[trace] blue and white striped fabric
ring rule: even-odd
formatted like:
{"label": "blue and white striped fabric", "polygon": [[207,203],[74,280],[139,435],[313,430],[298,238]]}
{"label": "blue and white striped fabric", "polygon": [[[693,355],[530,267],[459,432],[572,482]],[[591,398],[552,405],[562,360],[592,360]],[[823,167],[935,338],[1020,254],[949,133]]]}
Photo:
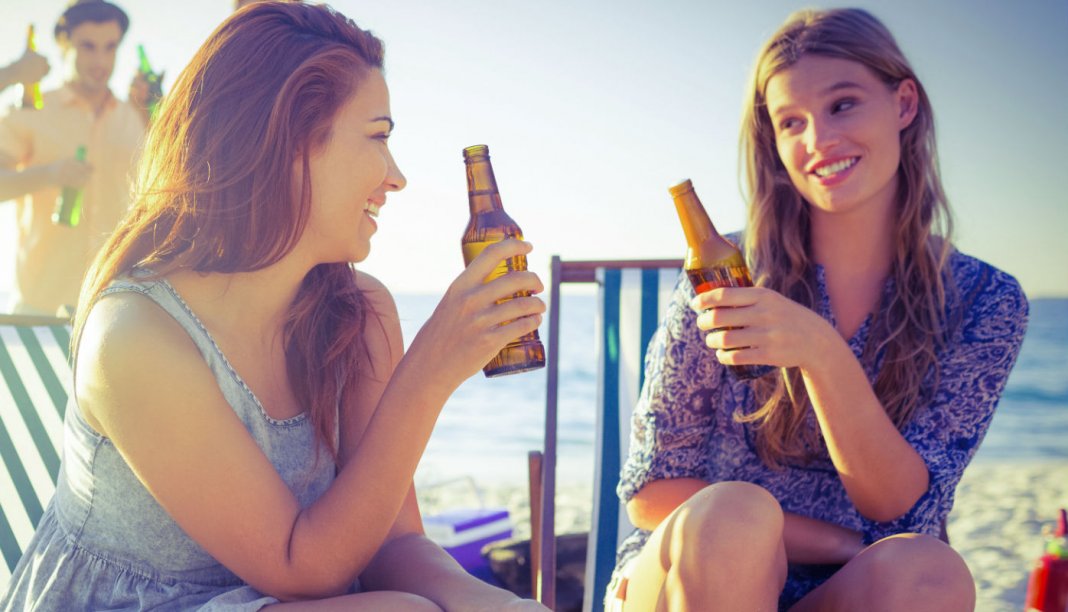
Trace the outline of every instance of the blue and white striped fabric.
{"label": "blue and white striped fabric", "polygon": [[603,611],[603,596],[614,568],[618,546],[634,528],[616,494],[621,465],[629,446],[631,413],[636,404],[644,376],[644,358],[648,345],[664,314],[681,271],[678,267],[662,268],[599,268],[596,273],[600,296],[597,322],[599,359],[597,424],[595,447],[594,498],[586,568],[584,612]]}
{"label": "blue and white striped fabric", "polygon": [[44,509],[54,492],[62,452],[63,416],[71,383],[68,348],[71,333],[65,319],[0,315],[0,448],[0,557],[0,592],[4,589],[13,569],[33,535]]}

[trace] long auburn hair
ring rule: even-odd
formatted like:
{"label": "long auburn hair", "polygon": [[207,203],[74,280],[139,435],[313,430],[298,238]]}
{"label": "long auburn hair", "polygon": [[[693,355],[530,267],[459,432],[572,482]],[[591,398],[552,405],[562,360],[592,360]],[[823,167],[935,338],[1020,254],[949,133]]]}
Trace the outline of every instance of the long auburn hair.
{"label": "long auburn hair", "polygon": [[[861,9],[837,9],[821,11],[805,10],[794,13],[761,49],[750,81],[741,128],[740,152],[749,203],[745,248],[757,285],[769,287],[808,307],[816,309],[818,296],[811,250],[809,206],[796,191],[777,152],[774,129],[767,110],[765,94],[769,80],[807,55],[846,59],[862,64],[892,89],[906,78],[915,81],[918,93],[918,114],[901,135],[901,159],[898,171],[897,222],[893,230],[896,247],[890,273],[896,289],[876,315],[862,360],[871,367],[880,353],[883,361],[874,384],[874,391],[899,431],[925,400],[923,388],[928,376],[938,379],[937,351],[943,344],[947,326],[944,314],[947,293],[953,291],[952,279],[942,273],[952,250],[952,219],[939,174],[932,107],[922,85],[887,28],[871,14]],[[786,461],[809,461],[821,451],[823,441],[807,415],[811,404],[798,368],[785,368],[776,376],[768,376],[753,385],[760,407],[751,413],[734,415],[738,421],[757,423],[757,451],[766,464],[779,467]]]}
{"label": "long auburn hair", "polygon": [[[382,69],[383,43],[332,8],[297,3],[257,3],[233,14],[213,32],[179,76],[150,129],[138,170],[135,204],[97,256],[82,287],[74,328],[75,347],[93,303],[112,280],[139,267],[148,268],[156,279],[181,268],[201,272],[232,273],[262,269],[280,260],[295,246],[306,225],[310,208],[310,154],[328,140],[333,118],[370,69]],[[351,396],[366,349],[362,336],[368,310],[348,263],[319,264],[307,274],[288,310],[283,339],[288,377],[296,398],[305,406],[319,443],[325,444],[337,461],[337,410]],[[292,169],[298,160],[303,168],[297,201]]]}

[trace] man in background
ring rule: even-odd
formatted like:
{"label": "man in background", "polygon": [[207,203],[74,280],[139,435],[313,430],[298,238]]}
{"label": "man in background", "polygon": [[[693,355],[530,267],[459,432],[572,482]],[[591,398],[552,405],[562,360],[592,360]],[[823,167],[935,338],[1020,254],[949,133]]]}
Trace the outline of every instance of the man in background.
{"label": "man in background", "polygon": [[[107,86],[114,69],[116,53],[130,22],[121,8],[103,0],[77,0],[63,14],[53,30],[63,55],[66,82],[62,88],[45,93],[42,110],[14,108],[0,119],[0,201],[16,199],[17,242],[14,296],[8,310],[18,313],[51,315],[76,305],[79,288],[88,265],[130,205],[130,177],[148,119],[144,82],[131,85],[131,102],[119,101]],[[83,189],[81,221],[73,226],[53,223],[53,211],[64,186]],[[85,162],[76,159],[75,152],[83,146],[87,154]]]}

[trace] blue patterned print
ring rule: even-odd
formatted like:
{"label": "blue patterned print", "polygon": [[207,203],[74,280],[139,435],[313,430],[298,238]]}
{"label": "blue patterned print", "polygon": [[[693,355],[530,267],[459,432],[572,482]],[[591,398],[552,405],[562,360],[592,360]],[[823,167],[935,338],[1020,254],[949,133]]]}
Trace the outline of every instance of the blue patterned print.
{"label": "blue patterned print", "polygon": [[[955,488],[984,436],[1023,340],[1028,314],[1027,300],[1014,278],[970,256],[954,252],[947,267],[958,288],[947,299],[946,320],[952,322],[949,342],[939,355],[941,374],[937,388],[926,390],[931,403],[919,409],[901,433],[928,465],[931,485],[911,510],[892,522],[878,523],[858,514],[825,450],[813,463],[774,470],[764,465],[755,452],[753,425],[736,423],[731,416],[737,411],[747,413],[757,408],[749,385],[731,376],[705,345],[689,303],[695,295],[684,274],[678,281],[671,304],[646,354],[646,380],[633,416],[631,444],[617,492],[625,502],[651,481],[676,478],[697,478],[708,482],[743,481],[758,484],[772,493],[785,511],[837,524],[862,533],[866,544],[905,531],[939,536],[941,526],[953,506]],[[792,604],[831,575],[836,566],[792,567],[780,604]],[[650,532],[637,529],[619,548],[617,571],[640,551]],[[816,268],[820,312],[825,319],[834,323],[822,268]],[[848,343],[859,360],[869,336],[870,316]],[[870,381],[874,381],[880,359],[864,367]],[[893,282],[889,280],[884,291],[894,291]],[[809,411],[812,427],[817,427],[814,414]]]}

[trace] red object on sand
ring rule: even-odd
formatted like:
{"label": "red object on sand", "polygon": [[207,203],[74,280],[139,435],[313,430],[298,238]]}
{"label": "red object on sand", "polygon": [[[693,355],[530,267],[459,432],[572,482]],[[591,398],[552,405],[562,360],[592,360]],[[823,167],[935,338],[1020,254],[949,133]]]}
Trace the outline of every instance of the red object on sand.
{"label": "red object on sand", "polygon": [[1044,554],[1036,561],[1029,580],[1025,604],[1025,612],[1068,612],[1068,535],[1068,516],[1065,509],[1061,509],[1057,528],[1053,537],[1047,541]]}

